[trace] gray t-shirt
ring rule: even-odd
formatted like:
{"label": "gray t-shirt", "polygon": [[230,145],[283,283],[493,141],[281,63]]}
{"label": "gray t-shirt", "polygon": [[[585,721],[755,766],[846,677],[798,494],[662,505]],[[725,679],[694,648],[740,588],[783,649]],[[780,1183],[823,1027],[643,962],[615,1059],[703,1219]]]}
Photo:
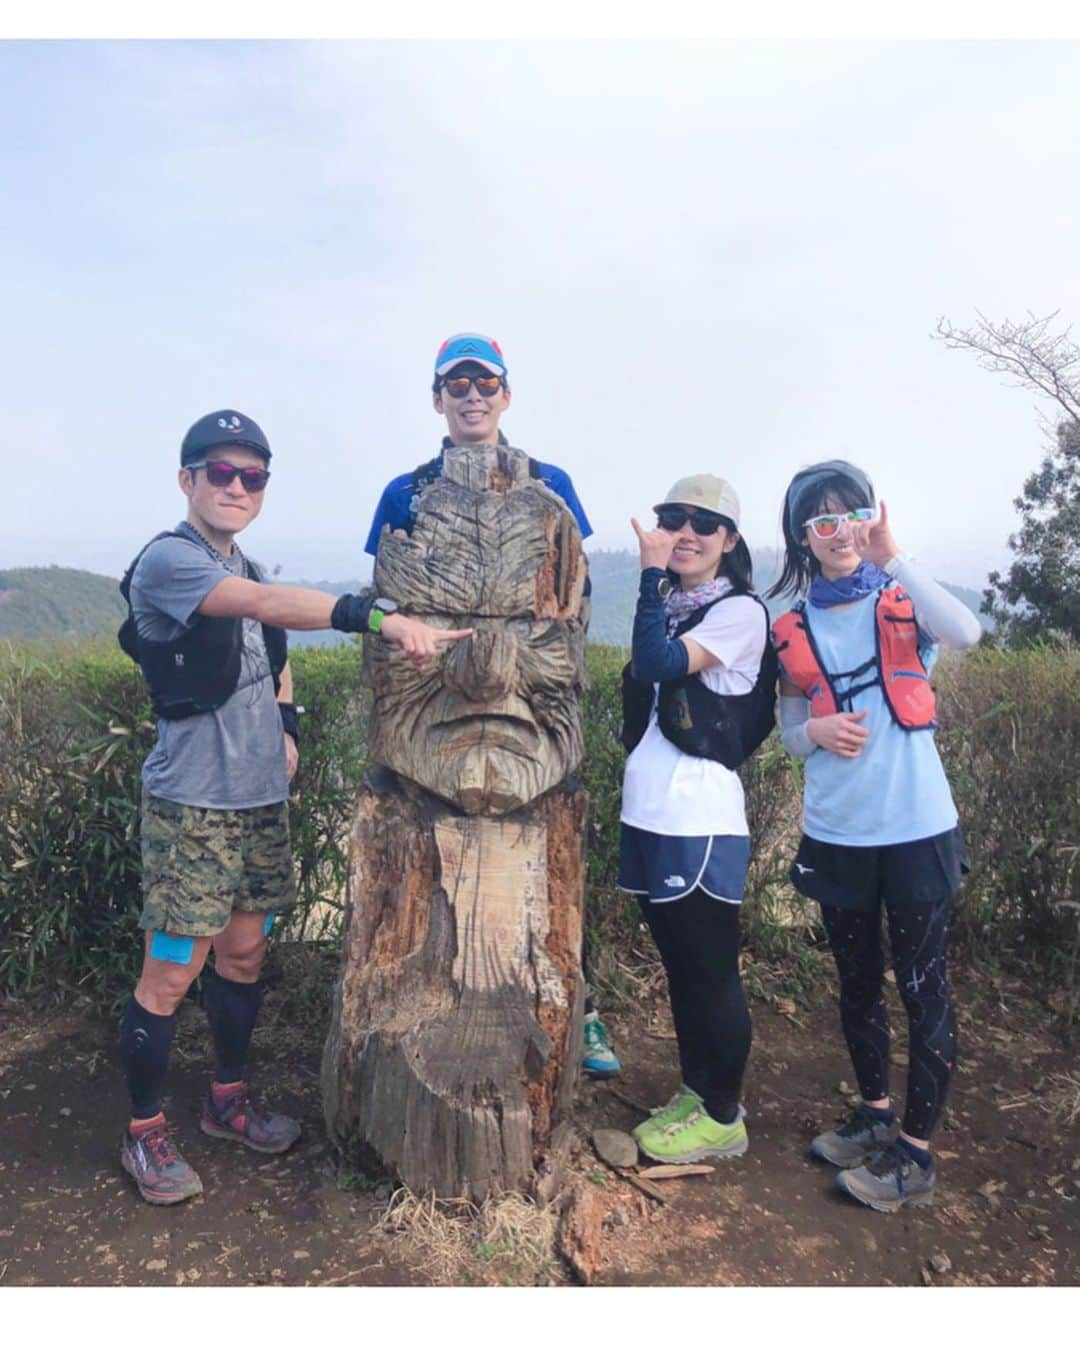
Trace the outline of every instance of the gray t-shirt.
{"label": "gray t-shirt", "polygon": [[[284,735],[260,623],[244,618],[241,669],[236,690],[220,709],[179,720],[157,719],[157,742],[143,764],[142,779],[145,792],[175,803],[208,808],[245,809],[284,801],[288,796]],[[196,622],[198,604],[228,575],[244,577],[243,560],[237,549],[227,558],[217,553],[185,522],[176,529],[184,536],[163,538],[146,548],[133,574],[129,597],[140,637],[163,642],[179,637]]]}

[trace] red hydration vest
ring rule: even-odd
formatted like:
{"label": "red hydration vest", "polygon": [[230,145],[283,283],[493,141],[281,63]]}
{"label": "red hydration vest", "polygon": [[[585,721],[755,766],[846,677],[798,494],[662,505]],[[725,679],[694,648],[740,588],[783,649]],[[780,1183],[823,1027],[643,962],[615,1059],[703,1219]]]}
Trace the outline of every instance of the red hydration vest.
{"label": "red hydration vest", "polygon": [[[875,656],[851,671],[831,673],[825,669],[812,634],[804,618],[805,606],[802,602],[776,620],[772,627],[775,646],[785,676],[808,697],[812,716],[817,717],[852,709],[852,697],[869,687],[879,685],[895,724],[908,731],[936,728],[936,701],[918,647],[918,635],[912,600],[900,586],[881,589],[875,601]],[[853,683],[842,695],[836,691],[837,678],[851,678]],[[855,681],[865,672],[871,676],[855,686]]]}

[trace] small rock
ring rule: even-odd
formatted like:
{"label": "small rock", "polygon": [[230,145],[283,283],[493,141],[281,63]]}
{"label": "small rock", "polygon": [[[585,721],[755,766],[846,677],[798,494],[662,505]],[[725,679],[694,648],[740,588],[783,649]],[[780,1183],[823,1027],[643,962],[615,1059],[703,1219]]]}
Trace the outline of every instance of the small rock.
{"label": "small rock", "polygon": [[66,1118],[72,1116],[72,1109],[69,1107],[63,1107],[59,1109],[59,1115]]}
{"label": "small rock", "polygon": [[854,1092],[846,1080],[842,1080],[837,1084],[836,1089],[841,1095],[849,1096]]}
{"label": "small rock", "polygon": [[628,1226],[631,1221],[631,1217],[625,1206],[619,1205],[612,1210],[610,1217],[611,1225],[616,1228]]}
{"label": "small rock", "polygon": [[308,1250],[298,1249],[292,1253],[294,1260],[302,1260],[309,1259],[311,1255]]}
{"label": "small rock", "polygon": [[389,1200],[393,1192],[393,1185],[389,1182],[382,1182],[375,1187],[374,1194],[375,1199],[380,1202]]}
{"label": "small rock", "polygon": [[943,1252],[936,1252],[929,1259],[929,1265],[932,1271],[939,1275],[947,1274],[952,1268],[952,1264],[948,1255]]}
{"label": "small rock", "polygon": [[638,1157],[638,1147],[633,1138],[626,1132],[608,1128],[599,1128],[592,1133],[592,1141],[600,1158],[613,1167],[630,1167],[636,1164]]}
{"label": "small rock", "polygon": [[149,1259],[145,1264],[146,1271],[164,1271],[167,1267],[167,1259]]}

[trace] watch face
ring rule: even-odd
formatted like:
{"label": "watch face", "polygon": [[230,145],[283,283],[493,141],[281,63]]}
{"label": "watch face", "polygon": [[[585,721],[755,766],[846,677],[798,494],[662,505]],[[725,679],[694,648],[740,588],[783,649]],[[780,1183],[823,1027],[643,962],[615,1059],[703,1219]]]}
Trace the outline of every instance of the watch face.
{"label": "watch face", "polygon": [[373,607],[383,613],[388,615],[394,613],[398,610],[398,604],[392,600],[380,597],[375,600]]}

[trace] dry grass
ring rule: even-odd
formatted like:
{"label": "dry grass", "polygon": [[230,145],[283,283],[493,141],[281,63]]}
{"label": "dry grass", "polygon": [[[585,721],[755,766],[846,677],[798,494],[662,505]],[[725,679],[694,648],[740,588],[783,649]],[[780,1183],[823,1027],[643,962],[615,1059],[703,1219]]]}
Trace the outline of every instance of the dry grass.
{"label": "dry grass", "polygon": [[1048,1076],[1046,1091],[1041,1101],[1043,1107],[1051,1116],[1056,1125],[1067,1127],[1075,1125],[1080,1118],[1080,1075],[1072,1073],[1063,1072]]}
{"label": "dry grass", "polygon": [[422,1266],[434,1285],[548,1285],[561,1279],[555,1245],[558,1221],[554,1213],[515,1193],[489,1198],[477,1205],[464,1198],[439,1200],[433,1196],[419,1197],[404,1187],[395,1192],[376,1228],[391,1237],[409,1258]]}

